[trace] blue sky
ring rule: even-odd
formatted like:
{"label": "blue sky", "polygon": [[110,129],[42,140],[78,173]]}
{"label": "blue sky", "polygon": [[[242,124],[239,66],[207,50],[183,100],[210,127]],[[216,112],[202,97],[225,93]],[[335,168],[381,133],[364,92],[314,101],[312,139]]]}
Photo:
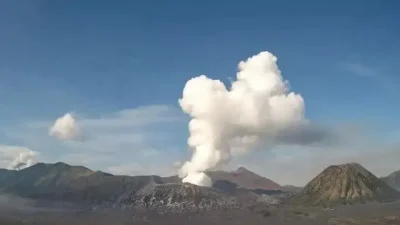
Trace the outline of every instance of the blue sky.
{"label": "blue sky", "polygon": [[[88,162],[88,166],[98,169],[123,166],[139,173],[159,173],[161,163],[170,165],[175,161],[189,157],[186,147],[187,129],[187,118],[179,110],[178,102],[185,82],[192,77],[202,74],[228,83],[230,77],[235,77],[238,62],[267,49],[278,57],[278,64],[285,79],[289,80],[292,90],[302,95],[305,100],[307,119],[331,126],[361,126],[374,134],[374,142],[379,150],[388,140],[392,142],[398,138],[400,123],[397,117],[399,111],[400,79],[398,72],[400,41],[399,15],[400,3],[394,0],[382,1],[304,1],[300,2],[286,1],[219,2],[211,1],[192,2],[186,1],[85,1],[20,1],[2,0],[0,4],[0,127],[0,145],[5,146],[18,146],[40,152],[43,160],[52,161],[64,160],[73,163],[84,163],[83,158],[102,158],[104,161]],[[168,113],[162,110],[157,115],[167,117],[174,115],[182,119],[150,122],[140,126],[130,122],[146,117],[147,112],[123,119],[129,126],[114,128],[106,125],[100,128],[90,125],[88,129],[95,133],[120,139],[94,141],[81,145],[62,143],[47,136],[46,124],[67,112],[74,112],[87,120],[97,121],[101,118],[120,118],[117,113],[123,110],[134,110],[138,107],[159,111],[158,105],[166,106]],[[273,179],[281,179],[270,170],[292,168],[273,157],[289,157],[300,153],[291,149],[284,151],[270,151],[262,154],[271,161],[271,168],[260,168],[249,155],[242,163]],[[332,151],[325,153],[323,163],[317,169],[335,161]],[[310,168],[303,167],[303,178],[292,183],[304,183],[311,175]],[[399,168],[375,168],[376,173],[385,173]],[[143,135],[138,143],[133,143],[130,135]],[[104,146],[113,151],[112,157],[101,151]],[[140,154],[144,149],[152,149],[154,154]],[[290,169],[287,177],[280,182],[290,183]],[[161,171],[174,170],[168,166],[163,166]],[[303,154],[305,162],[309,159]]]}

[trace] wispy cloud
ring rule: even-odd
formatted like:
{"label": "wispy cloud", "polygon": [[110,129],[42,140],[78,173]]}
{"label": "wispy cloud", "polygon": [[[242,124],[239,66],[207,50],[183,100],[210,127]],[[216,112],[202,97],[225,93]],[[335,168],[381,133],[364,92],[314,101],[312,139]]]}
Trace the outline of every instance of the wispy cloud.
{"label": "wispy cloud", "polygon": [[[172,164],[176,160],[169,150],[175,148],[173,140],[182,135],[177,133],[186,128],[186,118],[178,109],[172,106],[164,105],[153,105],[121,110],[110,114],[99,116],[80,116],[79,112],[76,113],[79,124],[85,131],[86,138],[84,142],[77,142],[66,140],[61,141],[48,136],[48,129],[54,121],[54,117],[44,121],[33,121],[10,128],[5,132],[9,139],[22,145],[27,146],[37,151],[42,151],[41,160],[46,160],[52,162],[59,161],[63,161],[67,163],[83,165],[97,169],[105,169],[119,165],[131,164],[140,164],[143,168],[143,172],[147,169],[158,169],[150,166],[155,163],[162,169],[162,163],[167,165]],[[183,129],[175,129],[181,125]],[[182,138],[182,144],[186,140]]]}
{"label": "wispy cloud", "polygon": [[295,148],[292,146],[259,152],[237,160],[231,163],[226,169],[233,170],[239,166],[243,166],[274,181],[284,185],[288,184],[302,186],[312,179],[328,166],[332,165],[355,162],[359,163],[378,176],[385,176],[396,170],[400,169],[397,159],[400,157],[400,146],[376,146],[362,149],[356,146],[350,146],[339,148],[326,149],[322,147],[312,148],[303,148],[305,147]]}
{"label": "wispy cloud", "polygon": [[[104,115],[99,116],[87,117],[83,117],[78,113],[77,117],[80,121],[80,125],[85,128],[100,129],[126,128],[146,126],[154,124],[163,123],[173,122],[182,120],[184,117],[180,110],[172,106],[166,105],[150,105],[148,106],[142,106],[135,108],[125,109],[112,113]],[[48,128],[54,121],[49,120],[47,121],[32,121],[24,125],[31,128]]]}
{"label": "wispy cloud", "polygon": [[360,77],[373,79],[375,81],[379,84],[382,85],[385,90],[393,91],[397,92],[398,90],[398,82],[388,75],[389,74],[387,68],[373,65],[369,65],[365,63],[357,62],[347,62],[343,63],[340,63],[340,67],[344,70],[355,76]]}
{"label": "wispy cloud", "polygon": [[72,152],[61,155],[57,160],[56,160],[49,163],[53,163],[56,161],[66,162],[71,164],[73,165],[77,165],[88,166],[101,164],[107,162],[109,162],[111,154],[101,153],[103,154],[94,154],[91,152],[84,151],[82,152]]}
{"label": "wispy cloud", "polygon": [[374,128],[368,125],[369,130],[367,131],[360,129],[366,125],[360,126],[356,129],[354,124],[351,128],[347,126],[337,130],[340,133],[342,141],[340,145],[332,146],[279,146],[257,152],[238,159],[232,162],[226,169],[235,169],[239,166],[244,166],[281,184],[304,185],[323,170],[330,165],[354,162],[359,163],[378,176],[384,176],[396,170],[400,170],[400,167],[397,160],[400,156],[400,143],[390,143],[385,140],[381,139],[373,132]]}
{"label": "wispy cloud", "polygon": [[178,167],[177,168],[176,162],[174,162],[170,160],[166,160],[164,163],[160,164],[154,163],[146,164],[135,162],[128,163],[119,165],[111,166],[105,169],[105,171],[116,175],[150,175],[167,176],[176,175]]}
{"label": "wispy cloud", "polygon": [[176,172],[176,168],[173,167],[173,164],[151,165],[144,165],[139,163],[133,162],[133,163],[121,165],[113,166],[107,168],[106,171],[107,172],[117,175],[152,175],[167,176],[174,175]]}
{"label": "wispy cloud", "polygon": [[379,76],[379,72],[375,69],[367,65],[360,63],[349,62],[347,63],[342,63],[342,67],[346,70],[352,73],[353,75],[363,77],[374,77]]}

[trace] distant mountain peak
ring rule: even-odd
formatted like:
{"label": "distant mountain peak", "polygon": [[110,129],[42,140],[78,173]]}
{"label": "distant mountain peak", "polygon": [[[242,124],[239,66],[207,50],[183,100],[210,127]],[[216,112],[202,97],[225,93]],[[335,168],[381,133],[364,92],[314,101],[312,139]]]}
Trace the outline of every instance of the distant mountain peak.
{"label": "distant mountain peak", "polygon": [[71,165],[61,162],[57,162],[53,164],[47,164],[57,168],[62,168],[66,169],[72,167]]}
{"label": "distant mountain peak", "polygon": [[400,170],[391,173],[387,176],[385,177],[380,178],[389,185],[399,191],[400,191]]}
{"label": "distant mountain peak", "polygon": [[55,163],[54,164],[54,165],[65,166],[70,166],[70,165],[60,161]]}
{"label": "distant mountain peak", "polygon": [[389,176],[393,177],[394,176],[398,176],[400,174],[400,170],[396,171],[395,171],[388,175]]}
{"label": "distant mountain peak", "polygon": [[362,165],[356,162],[349,162],[351,163],[346,163],[335,165],[333,166],[344,167],[349,167],[353,168],[358,169],[366,170]]}
{"label": "distant mountain peak", "polygon": [[234,172],[239,173],[245,173],[252,172],[244,167],[240,167]]}
{"label": "distant mountain peak", "polygon": [[378,178],[373,174],[358,163],[348,163],[344,164],[329,166],[308,183],[298,195],[294,196],[293,201],[297,203],[309,205],[317,205],[326,204],[330,205],[335,204],[347,204],[373,202],[382,202],[395,200],[400,197],[399,193]]}
{"label": "distant mountain peak", "polygon": [[[252,189],[275,190],[280,190],[280,185],[272,181],[249,170],[244,167],[239,167],[237,170],[229,172],[223,171],[210,171],[206,173],[211,177],[214,184],[219,181],[224,181],[228,181],[231,183],[235,184],[240,188]],[[222,183],[220,182],[218,185],[222,185]]]}

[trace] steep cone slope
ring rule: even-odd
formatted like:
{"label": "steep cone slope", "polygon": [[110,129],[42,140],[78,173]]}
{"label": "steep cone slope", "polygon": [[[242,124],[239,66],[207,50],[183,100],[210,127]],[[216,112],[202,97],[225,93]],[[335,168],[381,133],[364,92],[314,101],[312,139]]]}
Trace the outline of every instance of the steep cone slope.
{"label": "steep cone slope", "polygon": [[355,163],[330,166],[308,183],[300,193],[294,196],[291,200],[291,203],[305,205],[327,205],[350,204],[359,203],[392,201],[398,199],[400,193],[390,187],[384,182],[378,178],[359,164]]}

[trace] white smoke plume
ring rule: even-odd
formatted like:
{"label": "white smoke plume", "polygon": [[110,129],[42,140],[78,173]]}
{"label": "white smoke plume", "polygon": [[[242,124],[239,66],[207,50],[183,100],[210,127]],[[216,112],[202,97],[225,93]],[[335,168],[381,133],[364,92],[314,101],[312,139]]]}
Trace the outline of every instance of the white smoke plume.
{"label": "white smoke plume", "polygon": [[284,80],[277,65],[277,58],[266,50],[239,63],[236,78],[228,90],[221,81],[210,79],[203,75],[190,79],[185,85],[182,97],[178,102],[184,112],[190,115],[188,144],[193,153],[191,160],[184,163],[179,170],[179,176],[186,182],[202,186],[211,186],[211,180],[204,172],[218,167],[229,161],[231,157],[248,151],[266,144],[277,144],[281,143],[302,144],[315,141],[318,137],[319,132],[313,132],[309,128],[309,123],[305,118],[305,107],[303,98],[299,95],[289,91],[288,82]]}
{"label": "white smoke plume", "polygon": [[10,169],[18,170],[29,167],[37,163],[38,162],[37,157],[38,153],[33,151],[29,151],[27,152],[20,152],[18,155],[10,165],[9,168]]}
{"label": "white smoke plume", "polygon": [[180,161],[176,161],[173,163],[173,167],[176,168],[180,168],[182,166],[182,162]]}
{"label": "white smoke plume", "polygon": [[49,135],[55,137],[60,140],[67,141],[67,140],[78,141],[84,141],[85,137],[84,133],[82,129],[79,125],[74,115],[70,113],[66,113],[65,115],[57,119],[53,125],[49,128]]}

